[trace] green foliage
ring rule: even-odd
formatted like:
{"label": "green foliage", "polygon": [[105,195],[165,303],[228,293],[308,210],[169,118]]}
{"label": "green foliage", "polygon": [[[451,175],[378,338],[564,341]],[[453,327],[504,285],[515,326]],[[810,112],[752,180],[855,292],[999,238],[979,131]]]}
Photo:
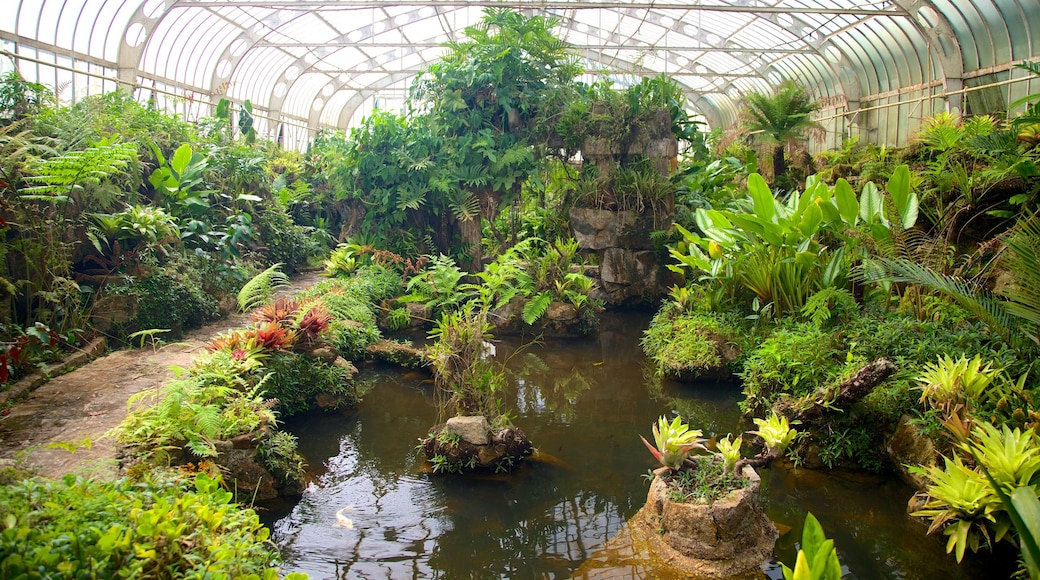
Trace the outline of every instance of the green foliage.
{"label": "green foliage", "polygon": [[306,481],[306,459],[298,452],[298,442],[296,436],[284,431],[276,430],[261,439],[256,454],[256,459],[283,483],[288,484],[295,484],[302,481]]}
{"label": "green foliage", "polygon": [[[81,206],[92,206],[91,200],[83,198],[76,193],[90,186],[97,186],[114,176],[120,176],[133,164],[137,162],[137,151],[133,145],[125,143],[116,144],[102,144],[42,160],[33,166],[31,175],[25,177],[26,181],[35,185],[23,188],[21,192],[22,199],[33,199],[57,201],[74,200]],[[108,205],[102,201],[101,207]]]}
{"label": "green foliage", "polygon": [[731,492],[746,486],[747,479],[735,473],[722,462],[712,455],[691,458],[692,466],[668,474],[664,477],[667,486],[669,498],[673,501],[683,503],[700,503],[710,505],[726,496]]}
{"label": "green foliage", "polygon": [[7,125],[38,114],[42,109],[55,104],[56,99],[52,91],[42,84],[26,81],[15,68],[5,73],[0,81],[0,125]]}
{"label": "green foliage", "polygon": [[531,325],[544,315],[553,299],[553,295],[546,291],[534,295],[524,306],[522,310],[522,318],[525,324]]}
{"label": "green foliage", "polygon": [[430,361],[438,388],[449,396],[446,406],[462,415],[483,415],[493,422],[502,416],[500,399],[496,396],[505,384],[505,373],[491,359],[492,348],[489,343],[491,326],[487,321],[487,310],[477,309],[470,302],[458,310],[444,313],[429,334],[430,342],[426,347],[426,356]]}
{"label": "green foliage", "polygon": [[686,380],[696,378],[701,372],[720,369],[724,362],[719,353],[720,347],[733,341],[731,331],[726,328],[722,315],[686,313],[674,314],[663,308],[652,320],[641,341],[642,349],[654,363],[657,373]]}
{"label": "green foliage", "polygon": [[735,440],[731,440],[729,436],[717,441],[717,449],[719,454],[723,460],[723,465],[722,469],[723,473],[732,473],[737,463],[741,457],[741,453],[740,449],[743,441],[742,436],[738,436]]}
{"label": "green foliage", "polygon": [[243,285],[238,294],[238,304],[240,311],[244,312],[253,309],[270,300],[277,289],[289,286],[288,276],[280,270],[282,263],[276,263],[255,276]]}
{"label": "green foliage", "polygon": [[[944,468],[933,466],[914,468],[914,472],[927,476],[931,483],[927,489],[929,499],[925,506],[912,515],[931,519],[929,534],[941,528],[947,537],[947,552],[954,552],[959,563],[967,548],[976,551],[1000,541],[1015,526],[1021,532],[1024,522],[1015,523],[1017,507],[1010,500],[1010,496],[1029,494],[1036,498],[1036,486],[1040,481],[1040,442],[1034,429],[1023,431],[1005,426],[999,428],[987,422],[980,422],[970,432],[962,428],[959,418],[955,413],[948,425],[960,451],[966,454],[976,465],[966,464],[960,457],[946,458]],[[1035,541],[1035,535],[1024,540]]]}
{"label": "green foliage", "polygon": [[[138,404],[112,432],[118,440],[146,458],[174,449],[184,447],[199,457],[212,457],[218,455],[214,442],[253,432],[261,427],[276,422],[270,403],[259,395],[263,383],[258,366],[254,365],[251,372],[244,372],[241,361],[231,353],[217,351],[196,362],[185,377],[165,384],[161,392],[143,391],[131,397],[128,402],[128,408]],[[153,403],[139,405],[143,400]]]}
{"label": "green foliage", "polygon": [[231,493],[220,488],[220,481],[201,473],[191,482],[173,479],[158,479],[141,482],[84,480],[68,475],[60,481],[29,480],[0,487],[0,575],[6,578],[66,577],[142,577],[167,579],[202,576],[278,579],[278,553],[268,541],[270,533],[252,510],[234,506]]}
{"label": "green foliage", "polygon": [[921,373],[918,379],[922,393],[920,399],[922,403],[927,402],[932,408],[936,408],[948,413],[960,406],[967,406],[971,410],[988,395],[987,391],[998,373],[990,364],[983,365],[980,355],[977,354],[972,360],[962,356],[956,361],[947,355],[940,358],[937,363],[929,363]]}
{"label": "green foliage", "polygon": [[328,410],[355,407],[359,400],[358,392],[347,369],[319,360],[315,360],[297,352],[278,352],[270,355],[265,361],[265,365],[271,376],[264,383],[264,397],[277,400],[276,408],[282,416],[290,416],[319,407],[315,398],[319,395],[325,395],[337,404]]}
{"label": "green foliage", "polygon": [[774,180],[785,174],[787,168],[784,155],[785,146],[798,143],[808,135],[822,132],[822,127],[811,118],[811,114],[818,110],[820,106],[813,101],[808,91],[793,81],[788,80],[778,86],[772,95],[756,92],[752,92],[745,95],[744,107],[741,112],[741,129],[744,134],[748,134],[773,149],[773,168]]}
{"label": "green foliage", "polygon": [[801,545],[796,558],[796,564],[793,570],[782,564],[784,580],[840,580],[842,576],[842,571],[833,540],[827,539],[819,522],[812,514],[808,512],[803,528]]}
{"label": "green foliage", "polygon": [[651,445],[646,439],[640,436],[644,444],[655,458],[664,466],[674,471],[679,471],[682,467],[684,462],[695,449],[704,449],[705,440],[701,437],[702,431],[698,429],[691,430],[687,424],[683,422],[681,417],[677,416],[669,423],[665,417],[661,416],[656,424],[652,425],[655,446]]}
{"label": "green foliage", "polygon": [[[846,286],[852,259],[861,257],[868,247],[892,247],[897,233],[914,225],[916,198],[910,189],[906,169],[901,167],[894,173],[887,186],[897,208],[906,218],[894,225],[885,216],[884,198],[873,184],[866,184],[858,200],[850,185],[842,178],[832,188],[814,176],[808,177],[804,192],[792,192],[784,203],[778,200],[760,176],[753,174],[748,177],[748,198],[741,202],[742,209],[731,211],[697,209],[696,223],[703,236],[676,225],[684,240],[669,252],[680,264],[668,266],[679,274],[686,268],[708,280],[728,286],[741,286],[753,291],[760,305],[769,305],[775,316],[797,314],[812,295],[825,288]],[[834,247],[829,244],[835,238],[843,242]]]}
{"label": "green foliage", "polygon": [[749,432],[759,435],[765,443],[767,455],[781,456],[797,435],[797,431],[791,427],[786,417],[779,416],[775,413],[771,413],[766,419],[757,418],[752,419],[759,430]]}
{"label": "green foliage", "polygon": [[[256,236],[263,242],[262,254],[266,262],[282,264],[290,274],[299,266],[304,264],[308,257],[308,244],[306,235],[302,227],[294,223],[292,219],[282,207],[273,201],[263,201],[255,204],[252,221]],[[322,258],[325,251],[321,251]]]}
{"label": "green foliage", "polygon": [[768,408],[784,394],[799,397],[812,393],[832,379],[840,367],[838,362],[840,354],[829,333],[810,325],[801,324],[779,329],[762,341],[757,348],[750,352],[742,373],[746,398],[742,405],[746,412],[759,413]]}
{"label": "green foliage", "polygon": [[172,336],[178,336],[186,330],[197,327],[206,322],[217,318],[219,314],[218,304],[215,298],[204,291],[197,271],[179,268],[172,265],[147,272],[135,279],[128,279],[126,284],[113,290],[117,294],[126,294],[136,297],[137,305],[137,316],[131,323],[131,329],[170,328]]}

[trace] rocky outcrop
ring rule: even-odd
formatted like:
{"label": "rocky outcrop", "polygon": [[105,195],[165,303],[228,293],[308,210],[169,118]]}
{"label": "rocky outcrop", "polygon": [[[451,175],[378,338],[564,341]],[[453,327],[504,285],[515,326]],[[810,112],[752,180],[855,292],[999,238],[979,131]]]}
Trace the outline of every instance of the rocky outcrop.
{"label": "rocky outcrop", "polygon": [[895,432],[887,444],[887,451],[900,478],[905,482],[919,491],[925,490],[929,483],[928,479],[921,475],[911,473],[907,466],[935,466],[938,455],[933,440],[921,431],[908,415],[903,415],[900,420]]}
{"label": "rocky outcrop", "polygon": [[726,496],[709,505],[705,503],[678,503],[669,498],[667,482],[661,477],[667,468],[658,471],[649,491],[646,503],[630,523],[634,533],[640,533],[647,541],[649,548],[657,558],[686,573],[699,578],[730,578],[756,572],[760,575],[759,567],[771,557],[778,532],[766,515],[760,500],[760,479],[752,467],[746,465],[741,472],[747,480],[746,487],[732,491]]}
{"label": "rocky outcrop", "polygon": [[497,336],[531,334],[557,338],[579,337],[587,334],[586,329],[576,308],[571,304],[563,302],[551,302],[545,313],[531,325],[527,325],[523,320],[522,314],[524,307],[530,299],[522,297],[515,297],[506,304],[491,311],[488,317],[488,322],[492,324],[493,328],[492,332]]}
{"label": "rocky outcrop", "polygon": [[599,264],[598,278],[600,293],[597,297],[606,303],[616,305],[648,301],[665,294],[667,288],[672,282],[667,270],[659,261],[650,237],[651,232],[669,227],[671,223],[671,215],[663,211],[658,212],[614,211],[610,210],[574,207],[570,211],[570,222],[572,231],[582,250],[593,253],[597,256]]}
{"label": "rocky outcrop", "polygon": [[533,453],[534,448],[524,432],[517,427],[491,430],[486,418],[481,416],[464,417],[455,417],[431,429],[428,436],[421,444],[426,458],[432,463],[434,471],[443,471],[461,473],[472,471],[509,471],[516,467],[523,459]]}

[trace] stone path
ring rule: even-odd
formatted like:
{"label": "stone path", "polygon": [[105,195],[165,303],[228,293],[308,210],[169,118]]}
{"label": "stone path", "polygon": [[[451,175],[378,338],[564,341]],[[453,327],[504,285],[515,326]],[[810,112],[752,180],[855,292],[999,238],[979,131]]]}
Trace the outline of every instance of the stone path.
{"label": "stone path", "polygon": [[[180,340],[155,349],[149,348],[115,351],[51,380],[35,390],[24,400],[11,407],[8,414],[0,418],[0,459],[31,469],[43,476],[57,478],[69,472],[112,479],[118,475],[116,441],[104,435],[126,417],[128,399],[135,394],[149,389],[157,390],[173,376],[170,366],[188,366],[194,358],[204,351],[209,339],[217,333],[249,324],[249,314],[236,314],[192,331]],[[321,277],[318,272],[309,272],[294,279],[291,286],[279,294],[291,294],[315,284]]]}

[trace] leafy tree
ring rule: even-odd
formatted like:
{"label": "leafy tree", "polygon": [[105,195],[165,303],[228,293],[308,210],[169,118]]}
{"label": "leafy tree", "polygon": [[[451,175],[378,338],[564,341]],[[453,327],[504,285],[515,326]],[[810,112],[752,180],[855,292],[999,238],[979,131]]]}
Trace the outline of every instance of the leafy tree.
{"label": "leafy tree", "polygon": [[758,92],[753,92],[745,96],[745,107],[742,113],[741,130],[762,144],[773,147],[773,158],[774,180],[778,179],[786,173],[787,168],[784,150],[786,146],[798,143],[810,134],[818,134],[823,128],[811,118],[811,114],[819,109],[819,104],[814,102],[806,89],[792,81],[785,81],[770,95]]}
{"label": "leafy tree", "polygon": [[501,245],[506,241],[493,225],[500,206],[511,202],[519,195],[521,185],[534,171],[539,161],[536,151],[538,119],[544,116],[558,86],[570,84],[580,71],[577,58],[565,42],[555,37],[551,31],[559,19],[538,16],[532,17],[501,9],[486,9],[481,22],[465,30],[466,41],[448,43],[448,52],[440,63],[434,65],[413,84],[412,93],[418,111],[426,115],[428,124],[422,126],[436,136],[437,161],[430,176],[429,187],[443,198],[459,223],[464,243],[469,244],[472,269],[479,270],[481,229],[479,220],[486,217]]}

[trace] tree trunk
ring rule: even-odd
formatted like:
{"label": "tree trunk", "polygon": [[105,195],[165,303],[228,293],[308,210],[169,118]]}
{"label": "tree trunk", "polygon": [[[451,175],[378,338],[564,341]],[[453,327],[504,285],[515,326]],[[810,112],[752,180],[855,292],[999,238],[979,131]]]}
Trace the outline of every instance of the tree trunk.
{"label": "tree trunk", "polygon": [[785,156],[785,148],[783,144],[779,144],[774,151],[773,156],[773,168],[774,172],[773,181],[776,182],[781,176],[785,174],[787,170]]}

